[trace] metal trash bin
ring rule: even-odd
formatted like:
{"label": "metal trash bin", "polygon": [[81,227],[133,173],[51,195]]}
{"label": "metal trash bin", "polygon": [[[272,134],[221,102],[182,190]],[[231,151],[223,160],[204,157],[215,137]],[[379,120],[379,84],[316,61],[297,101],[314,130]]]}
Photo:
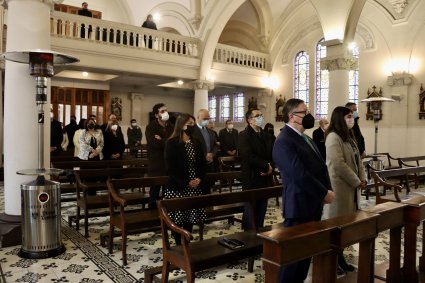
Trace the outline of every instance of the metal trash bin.
{"label": "metal trash bin", "polygon": [[38,259],[47,258],[59,255],[65,251],[65,247],[62,243],[61,236],[61,215],[60,192],[60,184],[46,179],[42,176],[38,176],[36,180],[26,183],[21,185],[22,240],[22,246],[18,255],[23,258]]}

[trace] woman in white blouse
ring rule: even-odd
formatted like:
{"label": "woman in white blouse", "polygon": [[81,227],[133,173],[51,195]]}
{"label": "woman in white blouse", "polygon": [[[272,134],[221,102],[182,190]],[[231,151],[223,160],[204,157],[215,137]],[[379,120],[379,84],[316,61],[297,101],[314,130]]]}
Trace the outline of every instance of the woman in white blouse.
{"label": "woman in white blouse", "polygon": [[95,129],[96,123],[91,119],[87,119],[85,129],[81,131],[79,139],[80,149],[78,155],[79,159],[86,160],[102,160],[103,158],[102,150],[104,146],[104,140],[102,131],[99,129]]}

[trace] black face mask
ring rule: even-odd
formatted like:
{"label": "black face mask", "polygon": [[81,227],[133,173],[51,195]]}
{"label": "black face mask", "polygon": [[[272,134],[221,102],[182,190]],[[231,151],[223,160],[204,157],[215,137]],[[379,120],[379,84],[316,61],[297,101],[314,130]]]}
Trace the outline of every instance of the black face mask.
{"label": "black face mask", "polygon": [[95,125],[93,124],[88,124],[87,128],[90,129],[90,130],[95,128]]}
{"label": "black face mask", "polygon": [[313,116],[309,113],[310,114],[305,115],[302,120],[302,125],[304,128],[305,129],[310,129],[314,127],[314,124],[315,120]]}
{"label": "black face mask", "polygon": [[272,135],[274,135],[274,129],[268,129],[268,133]]}
{"label": "black face mask", "polygon": [[194,131],[194,126],[192,125],[187,125],[187,129],[184,130],[184,131],[188,136],[192,136],[192,135]]}

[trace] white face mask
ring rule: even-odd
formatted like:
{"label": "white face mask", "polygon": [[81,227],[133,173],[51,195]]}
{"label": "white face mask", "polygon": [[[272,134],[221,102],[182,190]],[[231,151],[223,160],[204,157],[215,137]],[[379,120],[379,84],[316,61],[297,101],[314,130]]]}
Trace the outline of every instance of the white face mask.
{"label": "white face mask", "polygon": [[169,119],[169,113],[167,112],[165,112],[159,115],[162,121],[168,121]]}
{"label": "white face mask", "polygon": [[201,120],[200,125],[203,127],[207,127],[209,123],[209,120]]}
{"label": "white face mask", "polygon": [[232,124],[228,124],[227,128],[230,130],[233,129],[234,125]]}
{"label": "white face mask", "polygon": [[136,127],[137,125],[137,123],[131,123],[131,125],[132,127]]}
{"label": "white face mask", "polygon": [[54,118],[54,113],[52,112],[50,112],[50,118]]}
{"label": "white face mask", "polygon": [[115,124],[111,126],[111,128],[114,132],[115,131],[118,129],[118,125]]}
{"label": "white face mask", "polygon": [[353,118],[348,118],[344,119],[346,120],[346,123],[349,129],[353,128],[354,124],[354,118],[352,117]]}

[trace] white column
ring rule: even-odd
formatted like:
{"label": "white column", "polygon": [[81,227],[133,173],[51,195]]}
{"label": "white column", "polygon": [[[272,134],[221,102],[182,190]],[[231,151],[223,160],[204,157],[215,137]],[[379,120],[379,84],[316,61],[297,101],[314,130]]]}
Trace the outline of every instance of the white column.
{"label": "white column", "polygon": [[208,91],[213,89],[214,87],[213,83],[212,83],[208,81],[204,81],[198,80],[193,83],[194,91],[195,89],[194,100],[194,111],[193,113],[196,118],[197,112],[201,109],[208,109]]}
{"label": "white column", "polygon": [[136,119],[140,126],[142,123],[142,102],[144,98],[144,94],[135,93],[131,93],[131,115],[130,119]]}
{"label": "white column", "polygon": [[[4,135],[4,170],[5,180],[4,184],[5,194],[5,214],[17,216],[21,214],[20,185],[25,182],[34,179],[34,176],[23,176],[15,174],[19,170],[37,168],[37,154],[38,150],[37,139],[37,110],[35,100],[35,79],[29,75],[29,65],[6,61],[5,66]],[[50,49],[50,9],[49,5],[39,0],[8,0],[7,39],[6,51],[13,51],[37,49]],[[50,133],[50,123],[45,124],[45,143],[44,147],[45,153],[49,153]],[[47,106],[47,112],[45,117],[49,117],[49,106]],[[50,158],[45,158],[46,164],[50,164]],[[50,103],[50,97],[47,102]]]}
{"label": "white column", "polygon": [[349,101],[349,71],[357,68],[358,64],[358,60],[350,55],[348,48],[344,44],[332,45],[328,45],[328,42],[324,42],[323,45],[327,46],[327,57],[322,59],[321,60],[321,70],[329,70],[329,89],[328,112],[329,118],[334,108],[338,106],[343,106]]}

